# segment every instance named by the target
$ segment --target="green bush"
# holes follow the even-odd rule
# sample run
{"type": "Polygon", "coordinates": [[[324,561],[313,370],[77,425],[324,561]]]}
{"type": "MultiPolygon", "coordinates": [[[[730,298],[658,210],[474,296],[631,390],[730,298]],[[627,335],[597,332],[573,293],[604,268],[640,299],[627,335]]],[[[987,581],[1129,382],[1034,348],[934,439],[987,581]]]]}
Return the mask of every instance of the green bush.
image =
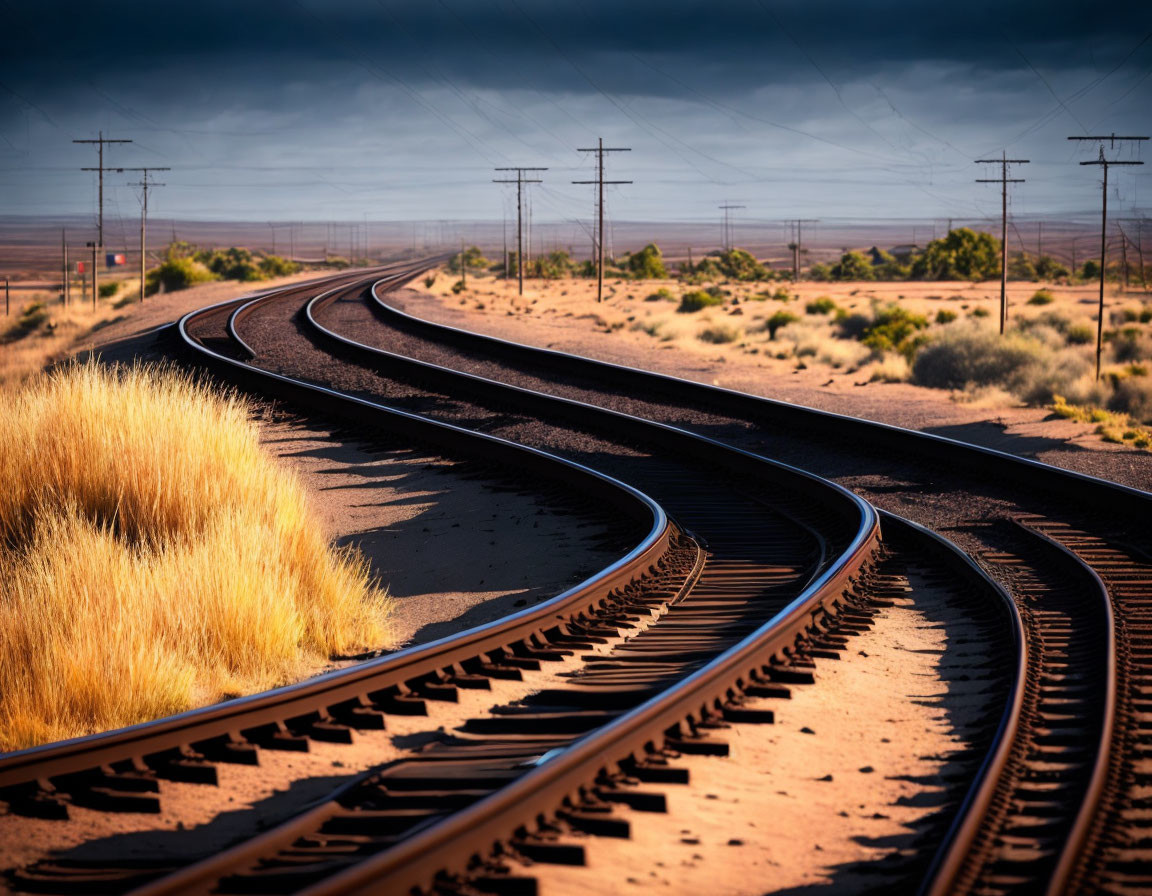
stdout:
{"type": "Polygon", "coordinates": [[[665,301],[674,301],[675,299],[671,292],[667,288],[661,287],[654,292],[648,295],[644,300],[648,302],[665,301]]]}
{"type": "Polygon", "coordinates": [[[1049,290],[1043,289],[1039,289],[1028,299],[1028,305],[1041,306],[1051,304],[1055,300],[1053,295],[1049,290]]]}
{"type": "Polygon", "coordinates": [[[935,321],[938,324],[942,325],[954,322],[959,317],[956,311],[948,309],[939,309],[936,314],[935,321]]]}
{"type": "Polygon", "coordinates": [[[150,294],[162,289],[166,291],[181,290],[202,283],[220,279],[216,275],[201,263],[186,257],[171,257],[147,274],[148,290],[150,294]]]}
{"type": "Polygon", "coordinates": [[[654,244],[648,244],[645,248],[636,253],[630,254],[625,262],[625,270],[634,279],[665,279],[668,275],[662,256],[661,250],[654,244]]]}
{"type": "Polygon", "coordinates": [[[790,324],[798,321],[799,319],[796,315],[784,310],[781,310],[776,312],[765,321],[765,328],[769,334],[770,339],[775,339],[776,334],[779,329],[790,324]]]}
{"type": "Polygon", "coordinates": [[[529,264],[527,273],[531,276],[543,279],[559,279],[570,275],[575,270],[575,264],[565,250],[557,250],[535,259],[529,264]]]}
{"type": "Polygon", "coordinates": [[[850,251],[843,254],[838,262],[829,268],[828,275],[830,279],[838,281],[848,281],[871,280],[875,279],[876,272],[869,258],[859,251],[850,251]]]}
{"type": "Polygon", "coordinates": [[[259,268],[264,277],[271,278],[289,276],[298,272],[302,269],[299,264],[277,255],[268,255],[259,260],[259,268]]]}
{"type": "Polygon", "coordinates": [[[910,360],[920,342],[916,336],[918,331],[928,327],[927,317],[915,313],[895,304],[891,304],[876,312],[873,321],[864,330],[861,336],[861,342],[878,354],[886,352],[897,352],[904,355],[910,360]]]}
{"type": "MultiPolygon", "coordinates": [[[[471,246],[464,249],[463,254],[463,259],[465,267],[470,270],[478,270],[485,269],[491,266],[492,262],[483,256],[482,251],[476,246],[471,246]]],[[[451,273],[461,273],[461,253],[456,253],[449,261],[447,267],[451,273]]]]}
{"type": "Polygon", "coordinates": [[[805,308],[805,312],[810,315],[821,314],[829,314],[837,310],[837,305],[830,297],[822,296],[806,304],[805,308]]]}
{"type": "Polygon", "coordinates": [[[119,281],[111,281],[100,284],[98,291],[100,298],[109,298],[115,295],[120,289],[123,284],[119,281]]]}
{"type": "Polygon", "coordinates": [[[693,313],[708,307],[723,305],[723,298],[702,290],[695,290],[682,295],[677,311],[681,313],[693,313]]]}
{"type": "Polygon", "coordinates": [[[911,268],[911,276],[916,279],[933,280],[953,280],[957,279],[980,280],[989,279],[997,275],[1000,269],[1000,242],[988,234],[975,232],[967,227],[950,231],[945,238],[931,241],[922,253],[914,258],[911,268]]]}
{"type": "Polygon", "coordinates": [[[990,312],[987,308],[979,307],[974,309],[970,312],[970,316],[977,318],[986,318],[990,316],[990,312]]]}
{"type": "Polygon", "coordinates": [[[436,275],[431,275],[424,278],[424,285],[426,289],[430,289],[434,285],[436,281],[436,275]]]}

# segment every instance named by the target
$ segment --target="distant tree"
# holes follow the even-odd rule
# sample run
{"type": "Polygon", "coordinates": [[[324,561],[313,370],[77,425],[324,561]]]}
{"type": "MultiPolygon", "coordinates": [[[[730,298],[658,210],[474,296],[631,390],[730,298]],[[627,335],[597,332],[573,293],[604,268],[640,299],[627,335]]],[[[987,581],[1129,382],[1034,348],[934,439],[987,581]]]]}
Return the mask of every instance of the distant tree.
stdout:
{"type": "Polygon", "coordinates": [[[718,259],[718,266],[725,276],[735,280],[744,281],[756,281],[768,279],[768,271],[755,257],[745,250],[738,248],[733,248],[721,253],[718,259]]]}
{"type": "Polygon", "coordinates": [[[1009,260],[1008,275],[1009,279],[1020,280],[1029,280],[1034,281],[1038,279],[1038,274],[1032,259],[1023,252],[1019,252],[1012,255],[1009,260]]]}
{"type": "Polygon", "coordinates": [[[890,253],[879,249],[873,262],[874,279],[888,281],[909,279],[910,271],[910,266],[903,264],[890,253]]]}
{"type": "Polygon", "coordinates": [[[532,275],[539,278],[548,279],[556,279],[570,275],[575,266],[568,253],[563,250],[556,250],[543,257],[534,259],[531,265],[532,275]]]}
{"type": "Polygon", "coordinates": [[[1085,261],[1081,269],[1080,274],[1081,278],[1087,280],[1098,279],[1100,275],[1100,266],[1098,262],[1092,259],[1085,261]]]}
{"type": "Polygon", "coordinates": [[[667,278],[668,274],[663,261],[661,250],[654,244],[648,244],[645,248],[636,253],[631,254],[625,259],[624,267],[629,276],[635,279],[660,279],[667,278]]]}
{"type": "Polygon", "coordinates": [[[1053,281],[1067,278],[1071,275],[1068,268],[1051,257],[1047,255],[1043,255],[1035,262],[1035,267],[1037,275],[1041,280],[1053,281]]]}
{"type": "Polygon", "coordinates": [[[978,233],[968,228],[961,228],[951,231],[943,238],[931,241],[922,253],[913,258],[910,275],[915,279],[932,280],[966,279],[971,280],[991,279],[999,273],[1000,242],[986,233],[978,233]]]}
{"type": "Polygon", "coordinates": [[[843,254],[838,262],[832,266],[829,272],[831,279],[841,281],[875,280],[875,271],[868,257],[858,251],[850,251],[843,254]]]}
{"type": "MultiPolygon", "coordinates": [[[[474,271],[484,269],[489,267],[491,263],[482,253],[480,249],[476,246],[471,246],[464,249],[463,255],[465,264],[469,271],[474,271]]],[[[449,271],[453,273],[460,273],[461,253],[456,253],[450,260],[448,264],[449,271]]]]}

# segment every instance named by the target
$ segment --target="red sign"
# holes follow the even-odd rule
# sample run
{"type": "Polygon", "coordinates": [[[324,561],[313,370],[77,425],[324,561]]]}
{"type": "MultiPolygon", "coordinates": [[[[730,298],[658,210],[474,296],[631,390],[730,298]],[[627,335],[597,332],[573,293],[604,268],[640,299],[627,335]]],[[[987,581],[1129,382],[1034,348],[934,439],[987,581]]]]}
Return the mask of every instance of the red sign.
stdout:
{"type": "Polygon", "coordinates": [[[87,269],[86,266],[86,262],[82,261],[78,261],[76,264],[76,272],[80,274],[85,274],[87,269]]]}

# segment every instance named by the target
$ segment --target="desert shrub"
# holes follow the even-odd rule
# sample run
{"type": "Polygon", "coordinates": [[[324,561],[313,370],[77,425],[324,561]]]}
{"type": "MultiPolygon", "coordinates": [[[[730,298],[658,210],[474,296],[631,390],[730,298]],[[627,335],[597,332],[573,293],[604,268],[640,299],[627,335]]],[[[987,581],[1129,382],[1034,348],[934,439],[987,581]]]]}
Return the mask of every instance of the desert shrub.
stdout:
{"type": "Polygon", "coordinates": [[[1143,423],[1152,423],[1152,378],[1140,375],[1128,375],[1116,379],[1113,394],[1108,398],[1106,406],[1109,410],[1130,415],[1134,419],[1143,423]]]}
{"type": "Polygon", "coordinates": [[[928,327],[928,321],[925,316],[912,312],[898,305],[892,304],[877,311],[872,321],[864,330],[860,337],[863,344],[878,353],[895,351],[911,358],[919,342],[916,336],[917,332],[928,327]]]}
{"type": "Polygon", "coordinates": [[[833,280],[832,266],[824,263],[815,263],[810,266],[807,273],[808,279],[819,282],[827,282],[833,280]]]}
{"type": "Polygon", "coordinates": [[[935,317],[935,323],[942,325],[951,323],[958,319],[958,314],[956,311],[948,309],[939,309],[935,317]]]}
{"type": "Polygon", "coordinates": [[[1064,333],[1067,344],[1072,345],[1085,345],[1093,343],[1095,339],[1095,332],[1093,328],[1086,324],[1072,324],[1067,327],[1064,333]]]}
{"type": "Polygon", "coordinates": [[[721,323],[705,328],[698,334],[697,338],[705,342],[716,344],[723,344],[735,342],[743,336],[743,329],[733,325],[721,323]]]}
{"type": "Polygon", "coordinates": [[[654,292],[648,295],[644,300],[648,302],[665,301],[674,301],[675,299],[671,292],[667,288],[661,287],[654,292]]]}
{"type": "Polygon", "coordinates": [[[111,281],[100,284],[98,291],[100,298],[109,298],[115,295],[120,289],[123,284],[119,281],[111,281]]]}
{"type": "Polygon", "coordinates": [[[1041,306],[1050,304],[1055,300],[1053,295],[1048,289],[1040,289],[1035,291],[1033,295],[1029,298],[1027,304],[1035,306],[1041,306]]]}
{"type": "Polygon", "coordinates": [[[1084,262],[1079,273],[1081,278],[1087,280],[1094,279],[1098,279],[1100,275],[1100,267],[1099,262],[1090,259],[1084,262]]]}
{"type": "Polygon", "coordinates": [[[36,330],[49,319],[49,314],[45,303],[41,301],[33,301],[24,307],[15,323],[6,329],[0,337],[0,343],[12,342],[24,338],[36,330]]]}
{"type": "Polygon", "coordinates": [[[1126,327],[1114,334],[1106,334],[1106,338],[1111,337],[1109,341],[1113,358],[1116,362],[1125,363],[1152,359],[1152,339],[1138,327],[1126,327]]]}
{"type": "Polygon", "coordinates": [[[186,257],[170,257],[147,274],[149,295],[161,289],[165,291],[174,291],[188,288],[197,284],[218,279],[218,277],[203,264],[186,257]]]}
{"type": "Polygon", "coordinates": [[[434,285],[436,281],[436,275],[431,275],[424,278],[423,282],[426,289],[430,289],[434,285]]]}
{"type": "Polygon", "coordinates": [[[920,385],[936,388],[958,389],[995,386],[1001,388],[1030,404],[1048,404],[1055,394],[1072,394],[1080,398],[1097,397],[1099,393],[1094,385],[1084,382],[1092,367],[1082,355],[1065,350],[1057,351],[1028,335],[1013,331],[1003,336],[984,329],[969,326],[948,328],[918,350],[913,363],[913,381],[920,385]]]}
{"type": "Polygon", "coordinates": [[[752,281],[768,279],[768,271],[758,260],[747,251],[737,248],[733,248],[719,254],[718,264],[723,274],[732,279],[742,281],[752,281]]]}
{"type": "Polygon", "coordinates": [[[781,310],[776,312],[765,321],[764,328],[769,334],[769,339],[775,339],[777,332],[780,328],[796,322],[800,319],[797,316],[787,311],[781,310]]]}
{"type": "Polygon", "coordinates": [[[1037,280],[1038,276],[1037,271],[1031,259],[1024,252],[1017,252],[1009,258],[1008,275],[1009,279],[1018,280],[1037,280]]]}
{"type": "Polygon", "coordinates": [[[668,275],[663,260],[661,250],[654,244],[649,244],[640,251],[629,255],[624,265],[627,272],[633,279],[665,279],[668,275]]]}
{"type": "Polygon", "coordinates": [[[885,353],[873,368],[870,381],[877,382],[904,382],[908,380],[910,375],[909,363],[904,355],[897,353],[885,353]]]}
{"type": "Polygon", "coordinates": [[[821,314],[829,314],[837,310],[837,306],[834,300],[826,296],[822,296],[806,304],[805,308],[805,312],[810,315],[821,314]]]}
{"type": "Polygon", "coordinates": [[[681,296],[680,303],[677,309],[678,313],[693,313],[708,307],[723,305],[723,298],[702,290],[696,290],[685,293],[681,296]]]}
{"type": "Polygon", "coordinates": [[[970,316],[976,318],[986,318],[990,316],[991,313],[987,308],[979,307],[974,309],[970,312],[970,316]]]}
{"type": "Polygon", "coordinates": [[[463,280],[458,280],[453,283],[451,287],[452,293],[457,295],[461,293],[466,288],[463,280]]]}
{"type": "Polygon", "coordinates": [[[1065,279],[1070,276],[1070,272],[1068,268],[1054,259],[1050,256],[1044,255],[1039,258],[1035,264],[1035,270],[1037,277],[1043,280],[1050,281],[1065,279]]]}
{"type": "MultiPolygon", "coordinates": [[[[471,246],[464,249],[463,254],[463,266],[470,270],[481,270],[489,268],[493,263],[483,255],[478,246],[471,246]]],[[[450,273],[461,273],[461,253],[456,253],[449,261],[447,267],[450,273]]]]}
{"type": "Polygon", "coordinates": [[[297,273],[302,269],[300,265],[281,256],[275,255],[267,255],[260,259],[259,264],[260,273],[268,278],[288,276],[297,273]]]}
{"type": "Polygon", "coordinates": [[[841,337],[851,339],[861,339],[873,320],[871,316],[860,313],[837,315],[836,322],[837,332],[841,337]]]}

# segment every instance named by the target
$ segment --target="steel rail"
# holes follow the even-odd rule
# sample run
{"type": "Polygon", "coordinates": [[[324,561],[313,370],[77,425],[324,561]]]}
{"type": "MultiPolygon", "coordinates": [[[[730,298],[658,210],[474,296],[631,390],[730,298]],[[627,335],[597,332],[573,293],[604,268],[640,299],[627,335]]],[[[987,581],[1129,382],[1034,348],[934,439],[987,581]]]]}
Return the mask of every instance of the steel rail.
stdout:
{"type": "Polygon", "coordinates": [[[1063,487],[1082,497],[1097,498],[1106,495],[1132,511],[1147,513],[1152,506],[1152,493],[1075,471],[1064,469],[1009,453],[933,434],[755,395],[648,370],[521,343],[420,318],[388,303],[373,289],[373,306],[400,328],[443,343],[497,353],[504,359],[518,358],[568,373],[576,372],[627,389],[631,395],[642,398],[644,389],[679,401],[691,400],[712,410],[722,410],[744,420],[771,420],[777,424],[802,428],[841,440],[852,438],[860,443],[890,448],[947,463],[959,463],[985,471],[989,462],[1011,470],[1014,477],[1042,488],[1063,487]]]}
{"type": "Polygon", "coordinates": [[[330,415],[337,414],[440,445],[553,477],[558,470],[647,529],[641,541],[619,560],[556,597],[506,617],[433,642],[408,649],[303,682],[193,710],[149,722],[0,755],[0,790],[83,771],[127,759],[144,757],[274,721],[291,720],[324,708],[362,699],[366,693],[436,673],[460,661],[526,641],[576,615],[594,608],[609,592],[628,583],[660,559],[666,551],[673,528],[662,507],[631,486],[582,465],[539,450],[425,418],[273,374],[263,373],[197,344],[188,334],[188,324],[200,316],[215,313],[238,300],[231,300],[192,312],[179,319],[178,334],[183,343],[222,371],[231,372],[242,385],[266,386],[274,383],[277,394],[313,406],[330,415]]]}
{"type": "MultiPolygon", "coordinates": [[[[1050,878],[1044,885],[1043,892],[1049,896],[1060,896],[1071,891],[1071,885],[1105,794],[1111,766],[1117,711],[1115,616],[1108,591],[1098,574],[1072,551],[1045,533],[1024,525],[1030,534],[1058,553],[1092,583],[1091,599],[1097,602],[1104,617],[1106,644],[1103,708],[1100,731],[1088,785],[1050,878]]],[[[1019,718],[1022,691],[1018,689],[1015,712],[1017,717],[1001,729],[993,761],[972,785],[966,801],[973,808],[959,815],[935,854],[931,871],[920,890],[920,896],[946,896],[973,891],[974,878],[979,873],[977,843],[986,833],[987,807],[995,801],[1011,801],[1012,794],[1001,780],[1005,767],[1027,724],[1019,718]]]]}

